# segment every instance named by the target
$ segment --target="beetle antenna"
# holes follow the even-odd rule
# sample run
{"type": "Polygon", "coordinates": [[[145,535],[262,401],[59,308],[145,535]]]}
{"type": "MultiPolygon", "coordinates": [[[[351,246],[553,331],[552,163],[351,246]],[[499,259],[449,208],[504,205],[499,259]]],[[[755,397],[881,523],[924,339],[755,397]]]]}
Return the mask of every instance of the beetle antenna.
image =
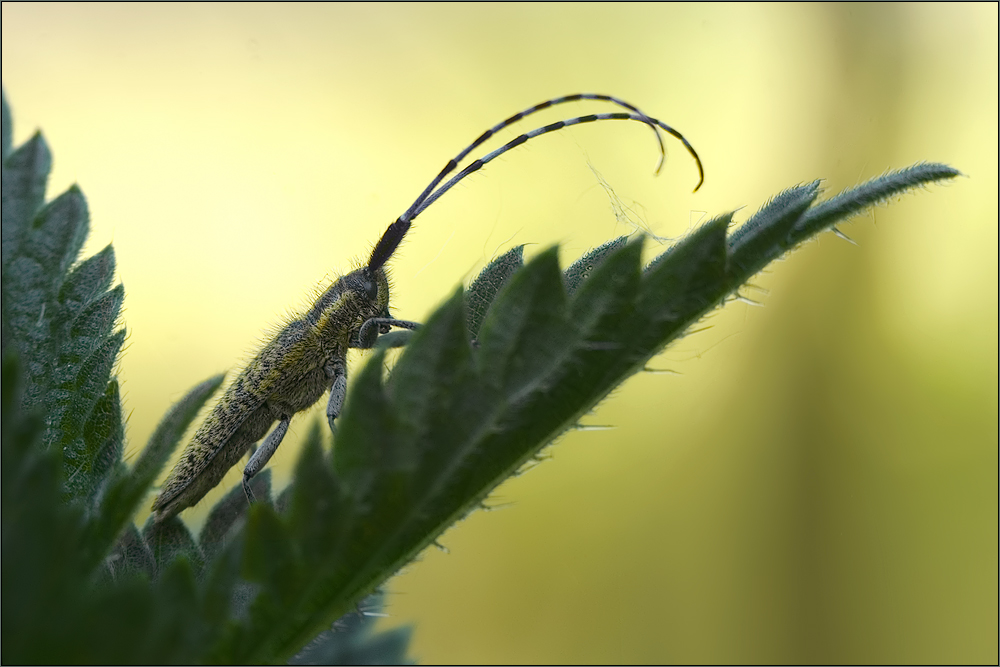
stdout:
{"type": "MultiPolygon", "coordinates": [[[[455,169],[462,160],[478,147],[490,139],[498,132],[530,115],[559,104],[583,100],[590,100],[607,101],[627,109],[634,113],[645,117],[644,113],[633,105],[621,99],[608,95],[588,93],[578,93],[548,100],[535,105],[508,118],[489,129],[452,159],[429,185],[425,189],[405,213],[401,217],[406,220],[411,220],[416,209],[431,193],[446,176],[455,169]]],[[[658,172],[662,166],[665,156],[665,148],[657,126],[650,120],[648,123],[656,136],[661,153],[661,158],[656,170],[658,172]]]]}
{"type": "Polygon", "coordinates": [[[456,184],[504,153],[536,137],[574,125],[605,120],[631,120],[645,123],[652,122],[680,140],[694,158],[699,172],[699,181],[693,191],[697,191],[703,183],[704,179],[703,167],[699,157],[691,144],[677,131],[658,120],[637,114],[623,113],[594,114],[568,119],[547,125],[523,134],[483,157],[474,161],[446,183],[437,189],[420,204],[412,215],[411,220],[415,218],[456,184]]]}
{"type": "Polygon", "coordinates": [[[701,161],[691,144],[678,132],[664,123],[646,115],[636,107],[618,98],[599,94],[581,93],[548,100],[518,113],[489,129],[452,159],[409,207],[406,212],[390,225],[380,239],[370,257],[368,268],[374,270],[380,268],[392,255],[416,217],[456,184],[497,157],[533,138],[574,125],[603,120],[630,120],[645,123],[652,128],[658,141],[661,155],[656,174],[661,170],[665,156],[665,149],[659,129],[663,130],[680,140],[696,161],[699,172],[699,181],[694,191],[698,190],[703,183],[704,175],[701,161]],[[503,129],[532,114],[554,105],[579,100],[593,100],[608,101],[634,112],[593,114],[560,121],[544,126],[523,134],[499,148],[476,160],[439,188],[440,184],[469,153],[503,129]]]}

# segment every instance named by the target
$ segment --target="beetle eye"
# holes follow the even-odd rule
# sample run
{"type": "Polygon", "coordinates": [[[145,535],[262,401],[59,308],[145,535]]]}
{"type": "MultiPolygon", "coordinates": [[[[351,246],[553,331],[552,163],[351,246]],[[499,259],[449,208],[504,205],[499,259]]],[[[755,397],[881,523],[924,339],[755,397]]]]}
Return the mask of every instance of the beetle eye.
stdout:
{"type": "Polygon", "coordinates": [[[378,287],[376,281],[369,279],[365,279],[362,284],[362,289],[364,292],[365,296],[369,301],[374,302],[377,300],[378,292],[378,287]]]}

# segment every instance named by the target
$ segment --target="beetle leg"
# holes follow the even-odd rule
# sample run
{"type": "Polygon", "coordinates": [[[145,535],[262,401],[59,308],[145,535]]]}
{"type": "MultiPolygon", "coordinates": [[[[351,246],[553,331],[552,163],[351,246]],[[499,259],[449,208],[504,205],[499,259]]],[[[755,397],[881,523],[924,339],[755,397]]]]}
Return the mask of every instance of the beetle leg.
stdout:
{"type": "Polygon", "coordinates": [[[244,470],[243,479],[243,487],[249,503],[254,503],[254,496],[250,487],[250,481],[264,466],[276,451],[287,431],[291,419],[291,415],[282,415],[278,424],[265,440],[263,444],[254,452],[244,470]]]}
{"type": "Polygon", "coordinates": [[[419,328],[419,323],[391,318],[372,318],[365,321],[358,331],[356,338],[351,340],[350,347],[365,349],[369,349],[374,346],[379,334],[385,334],[389,332],[391,327],[396,327],[411,330],[419,328]]]}
{"type": "Polygon", "coordinates": [[[341,412],[346,396],[347,391],[346,358],[336,358],[328,362],[325,370],[332,383],[329,399],[327,405],[326,414],[331,432],[336,435],[335,421],[341,412]]]}

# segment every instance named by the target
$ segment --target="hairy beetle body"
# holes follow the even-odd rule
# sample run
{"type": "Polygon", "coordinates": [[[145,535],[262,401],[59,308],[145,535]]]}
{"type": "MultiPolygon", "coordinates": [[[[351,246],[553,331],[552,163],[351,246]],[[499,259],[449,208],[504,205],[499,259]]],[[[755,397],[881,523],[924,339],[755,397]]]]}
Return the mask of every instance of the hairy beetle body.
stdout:
{"type": "Polygon", "coordinates": [[[363,324],[369,320],[388,317],[388,284],[384,268],[371,272],[365,267],[339,279],[318,298],[306,314],[290,322],[262,348],[231,384],[200,427],[165,483],[153,506],[157,521],[161,521],[198,502],[271,428],[275,422],[311,407],[346,373],[346,352],[349,347],[360,347],[359,335],[363,324]]]}

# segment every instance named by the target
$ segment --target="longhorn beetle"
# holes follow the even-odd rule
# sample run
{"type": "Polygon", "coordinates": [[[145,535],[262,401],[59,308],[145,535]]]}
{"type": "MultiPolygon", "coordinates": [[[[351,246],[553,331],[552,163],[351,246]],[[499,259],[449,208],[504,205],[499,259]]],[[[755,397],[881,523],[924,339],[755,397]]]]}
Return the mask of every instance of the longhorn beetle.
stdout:
{"type": "Polygon", "coordinates": [[[606,95],[583,93],[550,99],[518,113],[489,129],[448,163],[404,213],[389,226],[371,252],[367,265],[339,278],[317,298],[309,310],[279,331],[238,375],[204,421],[165,482],[152,506],[158,523],[197,503],[278,421],[261,446],[254,451],[244,469],[243,486],[249,502],[254,502],[249,481],[263,468],[284,438],[293,415],[314,405],[329,390],[326,414],[332,432],[348,391],[346,355],[348,348],[368,349],[392,327],[415,329],[418,323],[395,319],[389,313],[389,289],[385,265],[408,231],[414,219],[460,181],[499,156],[536,137],[574,125],[605,120],[639,121],[651,127],[659,143],[660,161],[656,171],[664,164],[665,152],[660,128],[680,141],[696,161],[699,173],[698,191],[704,179],[702,164],[693,147],[680,133],[621,99],[606,95]],[[465,167],[442,186],[442,182],[470,153],[501,130],[527,116],[552,106],[579,100],[598,100],[612,103],[628,111],[579,116],[540,127],[523,134],[465,167]]]}

